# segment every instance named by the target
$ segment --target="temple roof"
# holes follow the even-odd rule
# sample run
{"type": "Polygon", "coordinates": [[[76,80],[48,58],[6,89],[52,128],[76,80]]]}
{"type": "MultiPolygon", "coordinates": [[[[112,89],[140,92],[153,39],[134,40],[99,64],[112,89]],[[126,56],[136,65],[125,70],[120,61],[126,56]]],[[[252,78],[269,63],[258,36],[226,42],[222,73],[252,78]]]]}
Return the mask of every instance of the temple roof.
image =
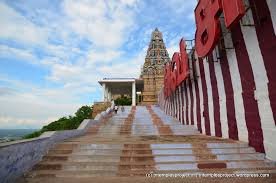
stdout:
{"type": "Polygon", "coordinates": [[[159,31],[158,28],[154,28],[156,29],[152,32],[151,38],[147,52],[141,75],[142,74],[144,74],[150,72],[150,73],[155,72],[158,70],[163,71],[164,64],[168,62],[170,60],[169,55],[166,49],[165,42],[164,44],[162,32],[159,31]]]}

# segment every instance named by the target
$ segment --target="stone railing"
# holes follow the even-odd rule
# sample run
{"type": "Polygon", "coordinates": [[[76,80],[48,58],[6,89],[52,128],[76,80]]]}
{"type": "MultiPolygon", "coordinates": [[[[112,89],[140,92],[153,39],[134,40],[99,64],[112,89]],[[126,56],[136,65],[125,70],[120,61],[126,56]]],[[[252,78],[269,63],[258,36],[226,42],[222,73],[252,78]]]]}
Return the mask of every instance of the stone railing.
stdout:
{"type": "Polygon", "coordinates": [[[45,132],[40,136],[36,138],[21,140],[10,142],[0,144],[0,182],[2,183],[11,182],[15,182],[15,180],[27,172],[36,164],[37,164],[48,151],[51,148],[56,144],[66,139],[79,136],[84,134],[89,128],[97,124],[111,112],[113,108],[109,107],[107,110],[102,112],[96,116],[94,120],[90,119],[85,119],[80,125],[77,129],[73,130],[55,131],[45,132]]]}

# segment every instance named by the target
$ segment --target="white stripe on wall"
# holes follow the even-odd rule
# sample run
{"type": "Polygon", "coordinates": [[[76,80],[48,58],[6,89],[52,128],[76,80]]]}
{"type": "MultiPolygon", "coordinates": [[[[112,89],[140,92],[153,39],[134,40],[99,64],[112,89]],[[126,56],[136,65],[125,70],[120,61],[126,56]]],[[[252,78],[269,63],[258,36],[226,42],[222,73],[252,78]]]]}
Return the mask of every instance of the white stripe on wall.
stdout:
{"type": "MultiPolygon", "coordinates": [[[[261,51],[259,46],[256,32],[255,27],[243,26],[241,24],[241,28],[246,47],[249,57],[253,72],[256,87],[255,94],[255,98],[257,101],[259,110],[259,114],[261,119],[261,124],[263,132],[264,142],[265,151],[268,157],[276,159],[276,148],[273,149],[273,142],[276,137],[276,129],[270,102],[267,83],[268,81],[267,75],[261,51]]],[[[250,21],[254,22],[252,13],[251,9],[247,11],[248,17],[250,21]]]]}
{"type": "Polygon", "coordinates": [[[190,93],[189,82],[190,82],[187,78],[186,83],[187,94],[188,102],[188,117],[189,125],[191,125],[191,120],[190,116],[191,108],[191,100],[190,93]]]}
{"type": "Polygon", "coordinates": [[[207,88],[208,102],[210,125],[210,132],[212,136],[215,136],[215,130],[214,117],[214,113],[213,100],[212,91],[210,75],[209,64],[206,58],[204,58],[203,63],[205,75],[206,82],[207,88]]]}
{"type": "Polygon", "coordinates": [[[218,48],[217,46],[213,52],[214,65],[214,69],[215,71],[217,81],[217,85],[219,98],[220,112],[220,117],[222,136],[224,138],[229,138],[228,125],[227,113],[226,100],[226,96],[225,92],[223,76],[222,73],[220,60],[217,59],[217,55],[219,58],[219,53],[218,48]]]}
{"type": "Polygon", "coordinates": [[[183,123],[182,116],[182,105],[181,92],[181,84],[178,88],[179,92],[179,101],[180,115],[179,113],[180,117],[180,123],[182,124],[183,123]]]}
{"type": "Polygon", "coordinates": [[[182,82],[183,94],[182,92],[183,100],[183,105],[182,109],[184,120],[184,124],[186,124],[186,100],[185,96],[184,83],[186,82],[182,82]]]}
{"type": "Polygon", "coordinates": [[[179,87],[176,88],[178,89],[176,89],[178,94],[177,97],[177,102],[178,100],[177,105],[177,115],[178,113],[177,117],[178,115],[178,119],[180,122],[180,112],[179,112],[181,105],[180,107],[180,102],[179,98],[181,94],[180,95],[179,87]]]}
{"type": "Polygon", "coordinates": [[[270,11],[272,22],[274,30],[275,35],[276,37],[276,1],[274,0],[266,0],[270,11]]]}
{"type": "Polygon", "coordinates": [[[190,59],[189,65],[190,67],[190,79],[191,77],[190,81],[192,86],[192,91],[191,91],[193,94],[193,115],[192,113],[194,121],[194,125],[197,129],[197,116],[196,103],[197,99],[196,98],[195,86],[194,79],[195,77],[193,71],[193,65],[192,63],[193,61],[191,57],[189,57],[190,59]]]}
{"type": "Polygon", "coordinates": [[[197,55],[195,55],[196,61],[195,63],[198,82],[199,93],[200,103],[200,114],[201,120],[202,134],[206,134],[205,126],[205,122],[204,118],[202,114],[203,114],[203,97],[202,88],[201,75],[199,67],[199,61],[197,57],[197,55]]]}
{"type": "MultiPolygon", "coordinates": [[[[232,40],[232,38],[231,33],[227,33],[224,37],[225,48],[229,48],[226,51],[227,58],[229,65],[229,69],[231,74],[232,88],[233,86],[234,103],[235,111],[237,126],[238,132],[238,136],[239,140],[243,141],[248,142],[248,132],[245,119],[245,113],[243,100],[242,93],[242,88],[240,75],[238,67],[236,54],[232,40]]],[[[224,24],[221,24],[222,30],[223,32],[226,29],[224,24]]]]}

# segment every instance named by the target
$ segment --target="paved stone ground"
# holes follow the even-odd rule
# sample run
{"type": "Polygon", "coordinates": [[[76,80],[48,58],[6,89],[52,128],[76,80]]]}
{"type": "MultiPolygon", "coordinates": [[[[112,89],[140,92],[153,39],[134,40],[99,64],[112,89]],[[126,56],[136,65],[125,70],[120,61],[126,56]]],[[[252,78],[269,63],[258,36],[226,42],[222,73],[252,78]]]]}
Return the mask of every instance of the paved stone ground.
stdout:
{"type": "Polygon", "coordinates": [[[265,159],[264,154],[256,153],[254,149],[242,142],[201,135],[194,126],[181,125],[178,121],[169,116],[165,115],[158,107],[152,106],[145,107],[139,106],[137,107],[126,107],[124,112],[120,111],[109,118],[104,120],[99,124],[90,128],[87,133],[83,136],[67,140],[57,145],[52,149],[48,153],[31,171],[19,180],[19,182],[204,182],[208,181],[221,182],[276,182],[276,168],[274,163],[265,159]],[[197,173],[199,176],[214,176],[213,173],[224,174],[231,176],[241,173],[269,173],[269,178],[241,178],[235,177],[229,178],[195,177],[197,173]],[[193,177],[163,177],[166,176],[186,176],[192,174],[193,177]]]}

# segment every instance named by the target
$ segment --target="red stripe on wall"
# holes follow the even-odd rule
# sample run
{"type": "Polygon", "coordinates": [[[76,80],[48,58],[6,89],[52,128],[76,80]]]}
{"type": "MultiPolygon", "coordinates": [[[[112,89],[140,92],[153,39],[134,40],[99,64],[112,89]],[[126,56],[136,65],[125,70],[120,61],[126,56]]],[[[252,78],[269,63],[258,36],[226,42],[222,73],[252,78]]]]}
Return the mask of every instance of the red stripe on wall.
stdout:
{"type": "Polygon", "coordinates": [[[185,124],[184,113],[184,106],[183,108],[184,104],[184,82],[182,82],[180,86],[181,88],[181,106],[182,120],[182,124],[185,124]]]}
{"type": "Polygon", "coordinates": [[[169,97],[167,97],[166,101],[167,99],[167,113],[169,116],[170,112],[169,114],[169,108],[170,104],[169,97]]]}
{"type": "Polygon", "coordinates": [[[171,100],[172,96],[171,95],[168,99],[168,105],[169,103],[168,108],[168,114],[171,115],[173,114],[171,114],[172,106],[171,100]]]}
{"type": "Polygon", "coordinates": [[[187,87],[187,83],[188,82],[184,81],[184,85],[185,97],[185,102],[186,106],[185,110],[186,116],[186,124],[189,125],[189,119],[188,114],[189,116],[188,109],[189,101],[188,100],[187,87]]]}
{"type": "Polygon", "coordinates": [[[173,93],[170,97],[170,115],[173,116],[173,93]]]}
{"type": "Polygon", "coordinates": [[[176,101],[177,99],[177,117],[178,121],[180,121],[180,117],[179,113],[180,115],[179,111],[180,107],[179,102],[179,95],[180,95],[179,91],[179,87],[177,87],[176,91],[177,89],[177,93],[176,97],[177,95],[176,101]]]}
{"type": "MultiPolygon", "coordinates": [[[[164,96],[164,101],[163,100],[164,105],[164,107],[163,105],[166,115],[167,113],[167,100],[164,96]]],[[[162,91],[164,92],[164,90],[162,91]]],[[[162,94],[164,95],[164,93],[162,94]]]]}
{"type": "Polygon", "coordinates": [[[210,121],[209,116],[208,99],[207,88],[205,75],[204,71],[203,60],[199,58],[199,64],[200,74],[202,85],[203,101],[203,114],[205,125],[206,136],[207,135],[211,135],[210,130],[210,121]]]}
{"type": "Polygon", "coordinates": [[[168,100],[168,114],[171,115],[171,103],[170,98],[172,97],[169,97],[168,100]]]}
{"type": "Polygon", "coordinates": [[[169,111],[169,113],[172,117],[172,99],[171,101],[172,97],[172,94],[169,98],[169,102],[170,106],[169,111]]]}
{"type": "Polygon", "coordinates": [[[170,98],[172,97],[169,97],[168,100],[168,114],[171,115],[171,103],[170,98]]]}
{"type": "Polygon", "coordinates": [[[171,98],[172,108],[172,116],[175,117],[175,115],[174,110],[175,112],[174,107],[175,109],[174,102],[174,93],[173,93],[171,98]]]}
{"type": "Polygon", "coordinates": [[[177,100],[178,96],[178,92],[176,87],[175,95],[175,99],[174,97],[175,103],[175,109],[176,119],[178,119],[178,98],[177,100]]]}
{"type": "Polygon", "coordinates": [[[215,76],[214,62],[212,54],[208,56],[208,61],[210,77],[211,86],[212,90],[213,102],[214,121],[215,129],[215,136],[221,137],[222,135],[221,127],[220,114],[219,96],[218,91],[216,75],[215,76]]]}
{"type": "Polygon", "coordinates": [[[181,123],[181,91],[180,93],[181,84],[178,88],[178,94],[179,92],[178,99],[178,117],[179,115],[178,119],[181,123]]]}
{"type": "Polygon", "coordinates": [[[176,116],[177,120],[178,118],[179,104],[177,103],[179,102],[178,99],[178,91],[176,88],[176,98],[175,96],[176,104],[176,114],[177,118],[176,116]]]}
{"type": "Polygon", "coordinates": [[[170,97],[170,102],[171,106],[170,113],[171,116],[174,116],[174,112],[173,99],[173,93],[170,97]]]}
{"type": "Polygon", "coordinates": [[[276,46],[276,37],[274,33],[274,30],[272,21],[270,11],[266,2],[267,1],[256,1],[250,0],[250,4],[253,5],[252,11],[257,35],[260,49],[263,57],[264,63],[266,69],[267,75],[269,81],[268,86],[269,95],[271,108],[272,108],[275,125],[276,125],[276,74],[275,70],[276,46]]]}
{"type": "Polygon", "coordinates": [[[177,119],[177,105],[176,101],[177,99],[176,90],[173,94],[173,105],[174,109],[173,112],[175,118],[177,119]]]}
{"type": "Polygon", "coordinates": [[[190,122],[193,126],[194,124],[194,118],[193,113],[194,115],[193,111],[194,112],[193,110],[194,102],[193,94],[192,83],[189,77],[188,83],[190,98],[190,115],[189,113],[190,117],[190,122]]]}
{"type": "MultiPolygon", "coordinates": [[[[234,99],[234,93],[229,65],[225,49],[221,49],[220,52],[220,56],[221,54],[220,62],[223,64],[220,64],[222,72],[223,77],[224,85],[226,100],[227,115],[228,127],[229,138],[236,140],[238,140],[238,132],[237,125],[235,108],[234,99]]],[[[223,45],[225,44],[223,43],[222,43],[223,45]]]]}
{"type": "Polygon", "coordinates": [[[252,69],[247,51],[241,30],[241,27],[238,25],[232,29],[232,33],[233,43],[235,46],[236,56],[237,54],[238,67],[241,79],[243,92],[242,91],[242,95],[244,102],[245,115],[246,123],[248,130],[249,141],[249,145],[254,147],[257,152],[264,152],[263,138],[263,134],[262,130],[257,102],[254,97],[255,83],[252,69]]]}
{"type": "Polygon", "coordinates": [[[169,96],[168,99],[168,114],[171,115],[171,96],[169,96]]]}
{"type": "Polygon", "coordinates": [[[181,114],[180,116],[181,110],[181,96],[180,87],[179,85],[177,89],[178,91],[178,99],[177,97],[178,103],[178,120],[181,121],[181,114]]]}
{"type": "MultiPolygon", "coordinates": [[[[194,78],[195,76],[194,80],[195,90],[196,107],[197,123],[198,131],[199,129],[200,133],[202,133],[201,120],[200,104],[199,90],[198,83],[198,79],[196,74],[195,69],[193,70],[194,72],[194,78]]],[[[192,62],[193,68],[195,68],[195,62],[192,58],[192,62]]]]}
{"type": "Polygon", "coordinates": [[[173,104],[174,108],[173,115],[174,113],[174,118],[177,118],[177,107],[176,100],[177,96],[176,98],[176,92],[174,92],[173,97],[173,104]]]}

